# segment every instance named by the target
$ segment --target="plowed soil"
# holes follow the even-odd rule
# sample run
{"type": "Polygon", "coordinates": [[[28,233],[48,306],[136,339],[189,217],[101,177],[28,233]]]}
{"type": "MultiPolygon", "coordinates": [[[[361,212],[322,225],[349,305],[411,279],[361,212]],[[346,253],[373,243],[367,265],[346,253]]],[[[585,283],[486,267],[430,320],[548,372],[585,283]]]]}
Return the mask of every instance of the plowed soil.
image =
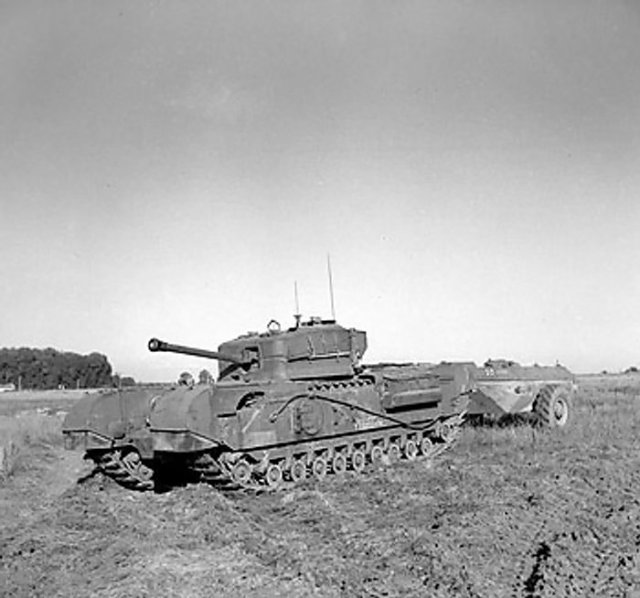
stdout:
{"type": "Polygon", "coordinates": [[[628,376],[583,379],[569,428],[557,432],[517,424],[466,428],[454,448],[431,463],[421,461],[374,469],[359,477],[352,475],[259,495],[223,494],[205,485],[190,485],[159,494],[129,492],[90,470],[77,454],[49,444],[33,444],[18,469],[0,485],[0,593],[4,596],[154,596],[329,597],[336,596],[527,597],[640,596],[640,382],[628,376]]]}

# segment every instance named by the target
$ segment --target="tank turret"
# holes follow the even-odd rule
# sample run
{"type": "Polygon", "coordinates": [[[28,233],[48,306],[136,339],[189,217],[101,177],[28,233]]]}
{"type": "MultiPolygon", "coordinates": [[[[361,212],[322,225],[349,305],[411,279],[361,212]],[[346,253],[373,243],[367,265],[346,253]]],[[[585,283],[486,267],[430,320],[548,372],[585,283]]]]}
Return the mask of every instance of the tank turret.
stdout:
{"type": "Polygon", "coordinates": [[[295,326],[283,331],[278,322],[272,320],[264,333],[248,333],[221,344],[217,351],[213,351],[166,343],[154,338],[149,341],[148,347],[151,352],[163,351],[216,359],[220,361],[218,381],[231,380],[253,381],[278,380],[310,380],[324,378],[334,379],[354,377],[360,369],[360,361],[367,347],[366,332],[340,326],[333,320],[323,320],[319,318],[312,318],[307,321],[297,322],[295,326]]]}

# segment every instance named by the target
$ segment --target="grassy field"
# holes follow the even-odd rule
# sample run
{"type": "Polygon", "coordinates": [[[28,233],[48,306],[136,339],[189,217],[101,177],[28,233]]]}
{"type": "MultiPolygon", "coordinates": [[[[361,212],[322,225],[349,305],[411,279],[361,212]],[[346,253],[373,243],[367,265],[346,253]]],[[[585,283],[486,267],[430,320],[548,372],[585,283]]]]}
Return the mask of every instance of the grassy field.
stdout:
{"type": "Polygon", "coordinates": [[[0,416],[12,416],[24,411],[29,411],[46,410],[55,412],[58,411],[67,411],[81,398],[89,394],[100,392],[100,390],[48,390],[46,391],[20,391],[0,393],[0,416]]]}
{"type": "Polygon", "coordinates": [[[400,463],[393,467],[370,468],[364,476],[331,477],[321,484],[310,481],[281,492],[255,495],[221,494],[206,485],[191,485],[160,494],[128,492],[101,476],[93,476],[78,453],[63,451],[55,435],[60,418],[36,413],[50,422],[28,424],[22,465],[0,485],[0,586],[5,596],[260,596],[384,596],[483,597],[640,596],[640,376],[591,376],[582,378],[570,428],[556,432],[534,429],[526,425],[465,428],[456,446],[433,462],[400,463]]]}

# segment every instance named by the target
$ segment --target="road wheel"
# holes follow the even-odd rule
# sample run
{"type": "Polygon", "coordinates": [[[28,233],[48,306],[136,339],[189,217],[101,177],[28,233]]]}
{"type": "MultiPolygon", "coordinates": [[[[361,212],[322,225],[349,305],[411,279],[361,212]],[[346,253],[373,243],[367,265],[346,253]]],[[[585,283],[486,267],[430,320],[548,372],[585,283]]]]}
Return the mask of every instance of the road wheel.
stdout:
{"type": "Polygon", "coordinates": [[[533,405],[533,411],[539,424],[546,427],[555,428],[561,428],[566,426],[569,421],[571,409],[570,400],[570,394],[567,388],[560,387],[556,387],[551,385],[543,388],[539,393],[533,405]]]}
{"type": "Polygon", "coordinates": [[[423,456],[430,456],[433,450],[433,444],[431,440],[425,435],[420,442],[420,451],[423,456]]]}
{"type": "Polygon", "coordinates": [[[387,450],[387,454],[390,462],[394,463],[398,462],[401,458],[402,454],[399,444],[396,442],[390,442],[387,450]]]}
{"type": "Polygon", "coordinates": [[[290,474],[292,481],[297,482],[303,481],[307,476],[307,467],[306,462],[302,459],[297,459],[292,462],[290,469],[290,474]]]}
{"type": "Polygon", "coordinates": [[[327,471],[327,462],[325,458],[321,456],[317,456],[314,460],[312,464],[312,472],[314,476],[318,481],[322,481],[326,477],[327,471]]]}
{"type": "Polygon", "coordinates": [[[404,451],[406,457],[409,461],[413,461],[417,458],[418,454],[418,447],[415,442],[415,441],[411,439],[407,439],[405,444],[404,451]]]}
{"type": "Polygon", "coordinates": [[[374,445],[371,449],[370,458],[372,463],[377,465],[382,463],[384,458],[384,451],[381,445],[374,445]]]}
{"type": "Polygon", "coordinates": [[[267,484],[270,488],[277,488],[282,481],[283,477],[283,473],[280,465],[275,463],[271,463],[267,468],[265,475],[265,479],[267,484]]]}
{"type": "Polygon", "coordinates": [[[335,454],[332,460],[332,469],[335,474],[340,475],[345,473],[347,469],[347,460],[345,456],[341,453],[335,453],[335,454]]]}
{"type": "Polygon", "coordinates": [[[241,459],[235,463],[232,467],[231,475],[234,482],[240,485],[240,486],[244,486],[248,484],[251,478],[252,474],[252,469],[249,463],[243,459],[241,459]]]}
{"type": "Polygon", "coordinates": [[[365,469],[366,463],[366,456],[364,452],[359,449],[355,449],[351,455],[351,465],[353,469],[356,473],[361,473],[365,469]]]}

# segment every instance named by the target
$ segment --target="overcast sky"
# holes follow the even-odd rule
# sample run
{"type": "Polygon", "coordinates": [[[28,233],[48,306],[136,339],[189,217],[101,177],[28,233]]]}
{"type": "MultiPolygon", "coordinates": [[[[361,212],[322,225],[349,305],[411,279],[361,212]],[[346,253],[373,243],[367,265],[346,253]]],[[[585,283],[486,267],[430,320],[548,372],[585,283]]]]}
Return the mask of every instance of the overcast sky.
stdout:
{"type": "Polygon", "coordinates": [[[634,1],[343,1],[173,1],[0,0],[0,191],[0,346],[52,346],[62,350],[105,353],[117,371],[144,380],[173,380],[185,368],[196,374],[208,361],[147,353],[148,337],[209,348],[248,330],[262,330],[271,318],[291,324],[296,280],[303,315],[331,316],[326,259],[330,253],[338,321],[369,331],[368,360],[431,361],[509,357],[525,363],[564,363],[577,372],[623,369],[640,361],[640,4],[634,1]]]}

